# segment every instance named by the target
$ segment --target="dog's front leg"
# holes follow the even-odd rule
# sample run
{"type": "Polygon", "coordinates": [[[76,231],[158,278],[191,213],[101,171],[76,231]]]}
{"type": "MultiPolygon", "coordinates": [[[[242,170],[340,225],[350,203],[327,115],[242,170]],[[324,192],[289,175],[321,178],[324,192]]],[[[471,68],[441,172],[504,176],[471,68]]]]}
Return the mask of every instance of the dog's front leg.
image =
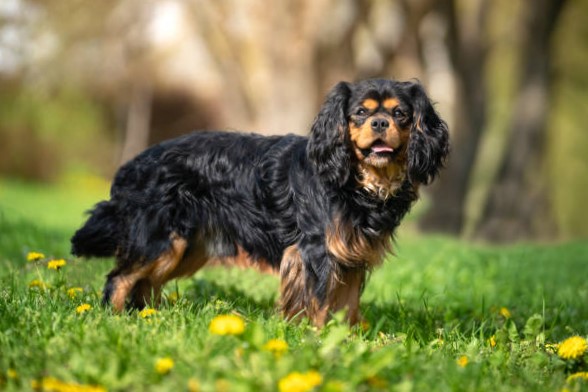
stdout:
{"type": "Polygon", "coordinates": [[[332,285],[329,289],[327,301],[331,312],[335,313],[341,310],[346,310],[346,317],[351,326],[360,322],[362,319],[360,311],[360,298],[365,281],[366,274],[366,270],[362,268],[340,270],[337,274],[337,278],[332,280],[332,285]]]}
{"type": "Polygon", "coordinates": [[[360,321],[359,301],[365,279],[365,269],[341,269],[337,263],[325,253],[323,257],[314,256],[321,261],[322,269],[320,273],[308,270],[311,264],[304,259],[306,252],[301,251],[299,245],[292,245],[285,250],[280,267],[281,290],[280,307],[285,319],[295,319],[299,317],[308,317],[315,326],[321,327],[327,322],[330,314],[346,309],[348,322],[353,325],[360,321]],[[319,295],[322,286],[325,295],[319,295]]]}

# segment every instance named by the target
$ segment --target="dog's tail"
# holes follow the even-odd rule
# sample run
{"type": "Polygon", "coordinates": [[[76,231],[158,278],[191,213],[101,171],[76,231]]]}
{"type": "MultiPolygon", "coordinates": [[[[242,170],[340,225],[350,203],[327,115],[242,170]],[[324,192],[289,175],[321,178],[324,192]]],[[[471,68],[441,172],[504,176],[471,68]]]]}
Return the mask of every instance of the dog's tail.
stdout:
{"type": "Polygon", "coordinates": [[[73,255],[89,257],[109,257],[114,255],[118,248],[120,240],[120,216],[117,212],[116,204],[112,201],[104,201],[97,204],[94,209],[90,212],[90,216],[86,223],[75,233],[71,240],[72,247],[71,251],[73,255]]]}

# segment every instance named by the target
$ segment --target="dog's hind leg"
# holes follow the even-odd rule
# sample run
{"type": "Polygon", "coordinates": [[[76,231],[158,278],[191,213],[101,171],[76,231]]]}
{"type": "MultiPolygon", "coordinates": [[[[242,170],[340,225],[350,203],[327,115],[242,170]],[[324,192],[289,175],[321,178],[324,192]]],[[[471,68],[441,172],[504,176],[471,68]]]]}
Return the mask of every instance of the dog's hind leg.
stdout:
{"type": "Polygon", "coordinates": [[[108,275],[106,284],[104,290],[103,303],[111,303],[114,309],[118,311],[124,310],[127,299],[130,295],[129,305],[134,308],[141,308],[147,305],[152,304],[156,305],[159,301],[162,287],[165,282],[173,277],[173,273],[184,256],[188,244],[186,240],[173,234],[171,237],[171,245],[169,249],[163,253],[155,260],[144,265],[137,263],[129,268],[119,267],[114,270],[108,275]]]}

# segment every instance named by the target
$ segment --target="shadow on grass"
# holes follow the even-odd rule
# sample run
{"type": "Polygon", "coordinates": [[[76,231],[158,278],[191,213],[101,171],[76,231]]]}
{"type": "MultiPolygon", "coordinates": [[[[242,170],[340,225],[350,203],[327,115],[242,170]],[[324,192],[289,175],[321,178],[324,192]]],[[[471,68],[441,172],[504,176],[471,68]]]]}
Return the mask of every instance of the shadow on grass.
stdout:
{"type": "Polygon", "coordinates": [[[263,292],[253,293],[251,288],[246,288],[238,287],[227,280],[227,275],[232,275],[230,270],[225,274],[221,274],[224,279],[204,278],[191,279],[189,286],[184,289],[183,297],[192,303],[198,308],[205,307],[212,304],[220,311],[225,310],[229,311],[234,310],[246,314],[256,314],[267,319],[278,314],[276,296],[271,294],[267,289],[263,290],[263,292]]]}
{"type": "Polygon", "coordinates": [[[407,306],[403,306],[396,304],[377,305],[372,303],[367,303],[362,305],[362,313],[364,318],[370,326],[371,333],[375,334],[382,332],[389,334],[403,333],[411,336],[420,341],[430,341],[439,337],[439,334],[444,325],[444,315],[441,311],[407,306]]]}

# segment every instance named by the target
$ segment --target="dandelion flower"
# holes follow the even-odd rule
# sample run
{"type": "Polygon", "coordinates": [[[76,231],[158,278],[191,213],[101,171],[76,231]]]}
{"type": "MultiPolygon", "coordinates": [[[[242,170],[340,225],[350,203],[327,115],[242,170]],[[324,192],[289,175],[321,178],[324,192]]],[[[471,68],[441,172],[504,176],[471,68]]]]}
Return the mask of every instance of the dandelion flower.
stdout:
{"type": "Polygon", "coordinates": [[[188,391],[191,392],[198,392],[201,390],[199,381],[198,380],[194,378],[190,378],[188,381],[188,391]]]}
{"type": "Polygon", "coordinates": [[[139,316],[142,318],[148,318],[156,314],[157,312],[157,310],[150,308],[145,308],[139,312],[139,316]]]}
{"type": "Polygon", "coordinates": [[[588,372],[579,372],[569,375],[566,381],[569,383],[578,380],[588,381],[588,372]]]}
{"type": "Polygon", "coordinates": [[[236,315],[231,314],[227,315],[220,315],[213,318],[209,326],[210,333],[217,335],[239,335],[243,333],[245,329],[245,323],[242,318],[236,315]]]}
{"type": "Polygon", "coordinates": [[[85,303],[83,304],[82,304],[76,308],[76,312],[79,314],[82,314],[88,311],[92,308],[90,304],[85,303]]]}
{"type": "Polygon", "coordinates": [[[467,356],[464,355],[459,358],[458,357],[457,363],[460,367],[464,368],[468,365],[469,361],[467,356]]]}
{"type": "Polygon", "coordinates": [[[76,298],[77,294],[83,292],[83,289],[79,287],[72,287],[67,290],[67,295],[72,299],[76,298]]]}
{"type": "Polygon", "coordinates": [[[49,287],[48,286],[48,285],[41,281],[42,280],[34,279],[28,284],[29,288],[38,288],[43,290],[49,287]]]}
{"type": "Polygon", "coordinates": [[[107,392],[103,387],[97,386],[86,385],[71,383],[67,383],[52,377],[45,377],[39,382],[32,382],[31,385],[33,389],[40,389],[46,391],[63,391],[92,392],[107,392]]]}
{"type": "Polygon", "coordinates": [[[489,340],[489,343],[492,348],[494,348],[497,344],[495,337],[495,335],[492,335],[489,340]]]}
{"type": "Polygon", "coordinates": [[[304,392],[309,391],[322,383],[322,376],[316,371],[310,371],[305,373],[293,372],[289,374],[280,380],[278,384],[278,388],[280,392],[304,392]]]}
{"type": "Polygon", "coordinates": [[[63,259],[57,259],[49,261],[47,265],[48,269],[51,269],[58,270],[66,265],[66,261],[63,259]]]}
{"type": "Polygon", "coordinates": [[[37,252],[29,252],[27,255],[27,261],[31,262],[32,261],[37,261],[45,258],[45,256],[43,253],[37,252]]]}
{"type": "Polygon", "coordinates": [[[6,375],[8,379],[13,379],[13,380],[18,378],[18,374],[16,370],[11,368],[10,368],[6,370],[6,375]]]}
{"type": "Polygon", "coordinates": [[[165,358],[160,358],[156,361],[155,365],[155,369],[158,374],[164,375],[168,373],[173,369],[174,365],[174,361],[169,357],[163,357],[165,358]]]}
{"type": "Polygon", "coordinates": [[[588,344],[585,338],[578,336],[574,336],[567,339],[560,343],[557,352],[559,357],[563,359],[577,359],[584,355],[588,349],[588,344]]]}
{"type": "Polygon", "coordinates": [[[501,307],[499,311],[499,312],[504,318],[509,319],[512,317],[511,313],[508,308],[504,307],[501,307]]]}
{"type": "Polygon", "coordinates": [[[286,352],[287,352],[288,348],[288,344],[283,340],[279,339],[271,339],[265,344],[263,348],[268,351],[272,352],[275,356],[280,356],[286,352]]]}

